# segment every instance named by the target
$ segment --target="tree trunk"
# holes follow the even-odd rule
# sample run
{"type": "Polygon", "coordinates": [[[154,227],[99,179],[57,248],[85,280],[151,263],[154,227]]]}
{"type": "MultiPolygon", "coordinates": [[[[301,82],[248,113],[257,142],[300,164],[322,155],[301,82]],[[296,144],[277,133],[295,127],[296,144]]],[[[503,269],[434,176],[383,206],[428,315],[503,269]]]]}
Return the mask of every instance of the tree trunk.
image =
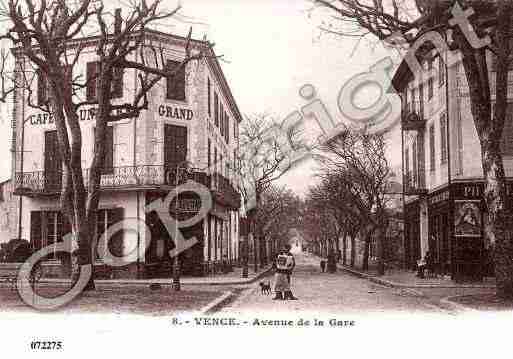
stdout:
{"type": "Polygon", "coordinates": [[[506,195],[504,168],[498,144],[494,146],[483,146],[483,168],[485,172],[486,183],[484,195],[487,207],[487,212],[485,216],[485,232],[488,243],[493,249],[493,254],[495,267],[496,285],[497,296],[506,299],[513,299],[513,221],[511,207],[506,195]]]}
{"type": "Polygon", "coordinates": [[[356,240],[355,238],[356,234],[354,231],[351,236],[351,244],[350,257],[351,255],[350,262],[350,267],[355,267],[356,248],[356,240]]]}
{"type": "Polygon", "coordinates": [[[345,265],[346,265],[347,247],[347,231],[344,231],[343,238],[343,244],[342,242],[343,247],[342,252],[342,264],[345,265]]]}
{"type": "Polygon", "coordinates": [[[378,230],[378,236],[377,240],[378,248],[378,275],[382,276],[383,275],[385,274],[385,239],[383,234],[384,230],[380,227],[378,230]]]}
{"type": "Polygon", "coordinates": [[[369,261],[370,247],[371,239],[373,232],[372,228],[371,231],[370,229],[366,234],[365,239],[363,260],[362,269],[364,271],[368,271],[369,269],[369,261]]]}

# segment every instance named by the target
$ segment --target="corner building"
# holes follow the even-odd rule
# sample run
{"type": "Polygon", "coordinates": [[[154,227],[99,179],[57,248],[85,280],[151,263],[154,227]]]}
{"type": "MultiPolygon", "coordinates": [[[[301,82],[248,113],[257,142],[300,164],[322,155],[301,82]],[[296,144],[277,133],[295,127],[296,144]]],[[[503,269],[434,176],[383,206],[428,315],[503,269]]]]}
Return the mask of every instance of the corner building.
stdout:
{"type": "MultiPolygon", "coordinates": [[[[106,139],[105,163],[102,170],[100,201],[95,234],[96,240],[112,224],[128,218],[142,218],[150,229],[151,240],[144,231],[119,231],[112,240],[119,253],[138,251],[140,260],[122,267],[108,268],[96,254],[95,267],[97,277],[116,278],[136,278],[171,277],[171,260],[167,254],[175,245],[155,212],[147,213],[145,207],[153,201],[165,197],[178,186],[191,179],[207,187],[213,197],[213,205],[207,216],[191,227],[181,228],[184,238],[197,237],[198,243],[180,254],[182,274],[202,276],[228,269],[239,260],[239,212],[241,197],[237,190],[236,164],[238,156],[238,131],[242,117],[213,50],[206,42],[191,40],[192,53],[205,52],[206,58],[189,62],[173,83],[163,78],[148,94],[148,108],[137,117],[109,123],[106,139]]],[[[28,105],[29,90],[18,88],[14,93],[13,128],[13,172],[14,194],[20,196],[21,237],[29,241],[34,250],[59,242],[70,229],[59,207],[59,197],[62,181],[62,167],[57,140],[57,134],[52,116],[28,105]]],[[[91,80],[83,91],[82,98],[94,101],[96,93],[95,73],[99,65],[95,49],[97,38],[70,40],[69,49],[77,48],[79,43],[86,43],[80,59],[73,69],[73,77],[80,75],[91,80]]],[[[146,31],[145,40],[163,49],[165,61],[178,66],[185,57],[186,38],[155,31],[146,31]]],[[[81,107],[79,111],[83,140],[82,158],[85,180],[93,157],[96,106],[93,104],[81,107]]],[[[138,84],[137,72],[131,68],[115,72],[114,104],[132,102],[135,90],[138,84]]],[[[169,209],[177,219],[189,218],[199,210],[199,197],[183,194],[169,209]]],[[[48,275],[63,276],[65,260],[56,252],[43,265],[48,275]]],[[[36,70],[32,93],[32,102],[44,100],[46,95],[45,79],[36,70]]],[[[28,62],[21,54],[16,52],[16,68],[31,68],[28,62]]],[[[133,54],[131,60],[138,61],[138,54],[133,54]]]]}

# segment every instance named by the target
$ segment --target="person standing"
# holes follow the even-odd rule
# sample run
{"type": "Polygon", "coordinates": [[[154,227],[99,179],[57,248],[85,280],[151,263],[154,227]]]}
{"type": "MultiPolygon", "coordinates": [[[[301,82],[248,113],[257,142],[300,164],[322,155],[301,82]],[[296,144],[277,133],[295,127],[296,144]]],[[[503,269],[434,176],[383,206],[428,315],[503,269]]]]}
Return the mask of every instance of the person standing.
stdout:
{"type": "Polygon", "coordinates": [[[272,300],[297,300],[298,298],[294,297],[291,290],[290,285],[290,277],[295,266],[295,261],[293,256],[290,252],[290,245],[286,245],[282,251],[278,254],[276,258],[275,288],[275,296],[272,300]]]}
{"type": "Polygon", "coordinates": [[[321,272],[324,273],[325,271],[326,266],[326,262],[324,258],[321,258],[320,263],[321,272]]]}

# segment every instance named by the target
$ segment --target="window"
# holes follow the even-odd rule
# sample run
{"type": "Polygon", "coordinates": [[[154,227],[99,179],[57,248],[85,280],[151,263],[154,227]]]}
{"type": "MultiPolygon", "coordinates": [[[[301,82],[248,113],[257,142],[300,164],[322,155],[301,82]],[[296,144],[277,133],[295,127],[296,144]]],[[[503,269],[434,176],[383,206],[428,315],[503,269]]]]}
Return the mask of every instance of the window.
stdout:
{"type": "Polygon", "coordinates": [[[429,125],[429,131],[430,151],[430,171],[433,172],[435,171],[435,133],[434,124],[429,125]]]}
{"type": "Polygon", "coordinates": [[[218,96],[216,92],[214,92],[214,121],[216,126],[219,127],[219,116],[218,118],[219,112],[219,108],[218,110],[219,105],[219,101],[218,96]]]}
{"type": "Polygon", "coordinates": [[[237,161],[236,150],[233,150],[233,164],[234,172],[237,172],[238,170],[237,161]]]}
{"type": "Polygon", "coordinates": [[[500,145],[502,155],[509,156],[513,156],[513,103],[508,103],[507,111],[503,129],[502,137],[500,145]]]}
{"type": "MultiPolygon", "coordinates": [[[[104,146],[104,156],[103,165],[101,170],[101,174],[113,174],[114,172],[113,154],[114,150],[114,135],[113,126],[107,126],[106,128],[104,146]]],[[[94,128],[95,139],[96,137],[96,128],[94,128]]]]}
{"type": "Polygon", "coordinates": [[[412,177],[412,184],[415,185],[417,184],[417,177],[418,173],[417,160],[417,154],[418,156],[417,148],[417,143],[416,139],[413,143],[412,148],[412,167],[413,172],[412,177]]]}
{"type": "Polygon", "coordinates": [[[93,101],[97,100],[97,91],[99,82],[100,68],[100,62],[96,61],[94,62],[88,62],[86,68],[86,80],[87,78],[86,96],[88,101],[93,101]]]}
{"type": "Polygon", "coordinates": [[[405,151],[405,158],[404,160],[405,164],[405,168],[406,184],[408,185],[410,181],[410,164],[409,160],[410,160],[409,152],[409,148],[406,148],[405,151]]]}
{"type": "MultiPolygon", "coordinates": [[[[34,250],[38,250],[49,246],[53,246],[62,241],[63,236],[71,231],[67,222],[61,212],[57,211],[32,211],[30,214],[30,235],[31,245],[34,250]]],[[[51,260],[57,259],[57,253],[54,249],[46,258],[51,260]]]]}
{"type": "Polygon", "coordinates": [[[210,78],[208,78],[207,81],[207,93],[208,111],[208,115],[211,116],[211,87],[210,78]]]}
{"type": "Polygon", "coordinates": [[[38,106],[42,106],[46,104],[48,100],[48,82],[46,76],[41,69],[37,69],[37,100],[38,106]]]}
{"type": "MultiPolygon", "coordinates": [[[[97,61],[87,63],[86,70],[87,85],[86,90],[86,96],[88,101],[96,101],[97,99],[99,83],[99,78],[101,71],[101,63],[97,61]]],[[[113,76],[111,86],[111,99],[119,98],[123,97],[123,85],[124,68],[113,68],[113,76]]]]}
{"type": "Polygon", "coordinates": [[[210,171],[211,163],[211,141],[212,140],[208,139],[208,143],[207,156],[207,162],[208,168],[210,171]]]}
{"type": "Polygon", "coordinates": [[[439,65],[438,71],[439,69],[439,86],[441,86],[445,84],[445,65],[443,61],[441,56],[439,56],[438,67],[439,65]]]}
{"type": "MultiPolygon", "coordinates": [[[[123,208],[115,208],[111,209],[100,209],[97,211],[96,232],[96,237],[98,241],[108,228],[118,222],[123,220],[123,208]]],[[[121,230],[114,233],[108,242],[108,246],[110,253],[115,256],[121,257],[123,254],[124,245],[123,244],[123,231],[121,230]]],[[[104,256],[100,256],[99,249],[97,246],[96,255],[96,260],[104,256]]]]}
{"type": "Polygon", "coordinates": [[[421,119],[424,119],[424,93],[423,84],[420,84],[419,87],[419,115],[421,119]]]}
{"type": "Polygon", "coordinates": [[[430,77],[428,80],[428,99],[431,100],[433,96],[434,92],[434,84],[433,77],[430,77]]]}
{"type": "Polygon", "coordinates": [[[224,116],[224,108],[221,102],[220,107],[220,122],[219,120],[220,126],[220,132],[223,137],[224,137],[224,123],[225,125],[224,116]]]}
{"type": "Polygon", "coordinates": [[[113,71],[113,76],[112,87],[111,96],[113,99],[118,98],[122,98],[123,96],[123,84],[124,68],[119,68],[115,67],[113,71]]]}
{"type": "MultiPolygon", "coordinates": [[[[185,68],[183,65],[178,72],[174,76],[170,76],[166,78],[167,86],[166,98],[172,100],[181,101],[185,101],[185,68]]],[[[167,60],[167,70],[173,71],[177,69],[181,64],[181,62],[171,60],[167,60]]]]}
{"type": "Polygon", "coordinates": [[[411,93],[411,110],[409,111],[414,112],[416,111],[415,100],[416,96],[415,95],[415,88],[412,88],[411,93]]]}
{"type": "Polygon", "coordinates": [[[445,113],[441,115],[440,122],[440,132],[441,154],[441,163],[443,164],[447,163],[448,158],[447,149],[447,122],[446,115],[445,113]]]}
{"type": "Polygon", "coordinates": [[[226,143],[229,143],[230,136],[229,133],[230,123],[230,119],[228,115],[226,113],[225,119],[226,117],[225,133],[226,131],[226,143]]]}

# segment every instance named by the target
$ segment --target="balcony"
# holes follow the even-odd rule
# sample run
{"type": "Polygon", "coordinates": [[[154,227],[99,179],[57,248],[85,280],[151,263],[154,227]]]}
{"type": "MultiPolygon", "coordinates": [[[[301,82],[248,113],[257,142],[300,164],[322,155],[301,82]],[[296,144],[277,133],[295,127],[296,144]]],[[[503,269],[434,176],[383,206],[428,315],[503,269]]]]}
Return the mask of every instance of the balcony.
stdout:
{"type": "MultiPolygon", "coordinates": [[[[173,168],[161,165],[143,165],[139,166],[126,166],[104,169],[101,176],[100,187],[103,190],[166,189],[184,184],[189,180],[202,184],[212,191],[215,200],[231,208],[236,209],[240,208],[240,194],[234,189],[229,180],[219,174],[209,175],[200,169],[190,168],[173,168]]],[[[46,196],[57,195],[61,192],[62,178],[62,172],[49,173],[44,171],[16,173],[14,195],[37,196],[46,196]]],[[[89,169],[84,169],[84,180],[87,188],[89,180],[89,169]]]]}
{"type": "Polygon", "coordinates": [[[418,176],[414,176],[414,174],[410,171],[409,173],[404,176],[404,191],[405,195],[426,195],[428,192],[424,185],[422,185],[419,177],[418,176]]]}
{"type": "Polygon", "coordinates": [[[414,104],[407,104],[403,110],[402,115],[401,122],[403,131],[423,131],[426,125],[426,121],[423,117],[423,107],[420,107],[420,111],[416,109],[419,107],[414,104]]]}

